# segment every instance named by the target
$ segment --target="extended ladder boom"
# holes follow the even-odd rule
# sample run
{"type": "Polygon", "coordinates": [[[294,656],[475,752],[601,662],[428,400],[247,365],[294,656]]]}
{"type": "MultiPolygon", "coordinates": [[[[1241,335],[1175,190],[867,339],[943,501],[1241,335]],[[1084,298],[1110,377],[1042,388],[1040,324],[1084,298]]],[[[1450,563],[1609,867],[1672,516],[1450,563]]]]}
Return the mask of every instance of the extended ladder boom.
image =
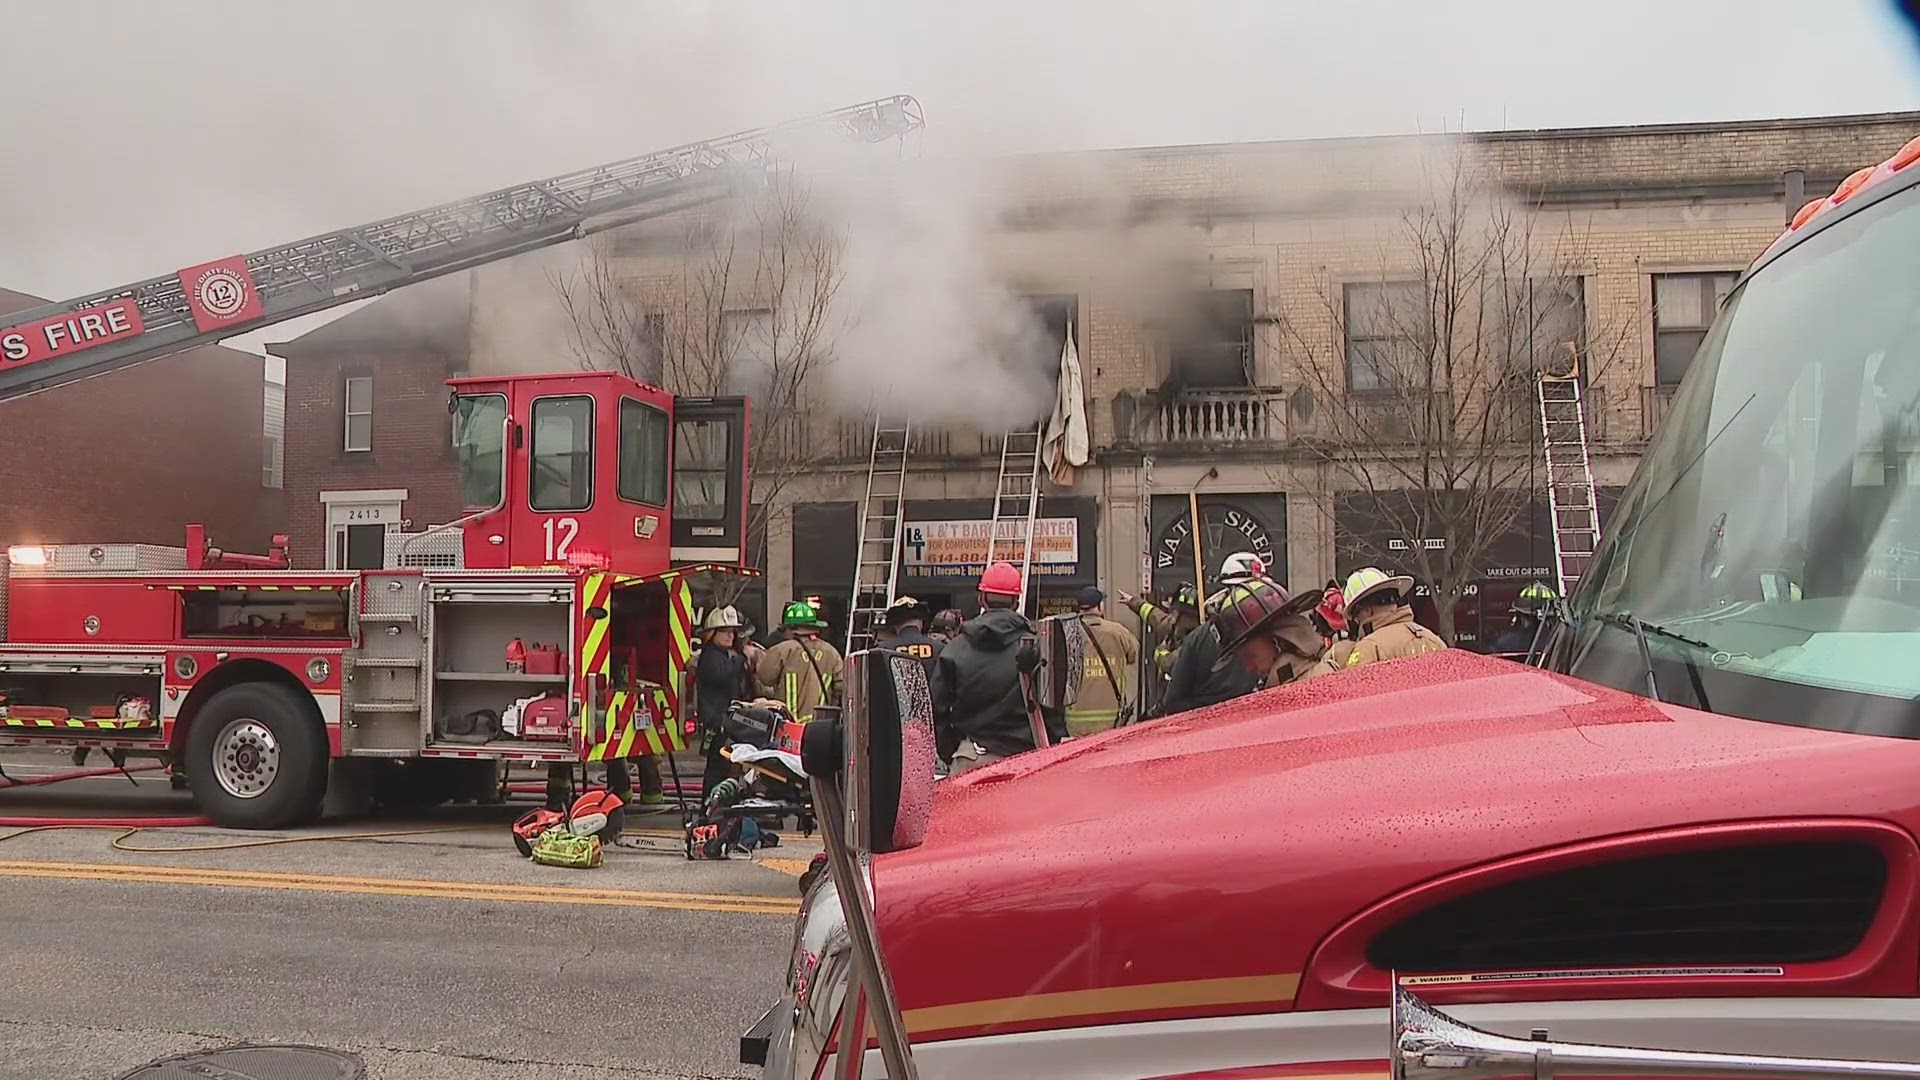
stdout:
{"type": "Polygon", "coordinates": [[[809,120],[730,135],[516,186],[373,223],[185,269],[175,273],[0,317],[0,401],[169,354],[460,270],[705,202],[726,193],[725,177],[733,168],[763,166],[774,154],[777,135],[803,125],[830,124],[863,141],[882,141],[924,126],[919,104],[905,94],[845,108],[809,120]]]}

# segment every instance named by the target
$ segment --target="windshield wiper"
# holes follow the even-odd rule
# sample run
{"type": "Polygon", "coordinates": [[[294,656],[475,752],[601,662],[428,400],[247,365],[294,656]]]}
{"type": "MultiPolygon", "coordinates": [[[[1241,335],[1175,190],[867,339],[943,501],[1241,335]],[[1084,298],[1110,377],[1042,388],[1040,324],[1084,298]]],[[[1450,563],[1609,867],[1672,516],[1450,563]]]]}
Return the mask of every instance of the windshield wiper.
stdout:
{"type": "MultiPolygon", "coordinates": [[[[1664,701],[1658,686],[1648,640],[1649,635],[1659,636],[1695,648],[1711,651],[1713,647],[1707,643],[1640,619],[1628,612],[1602,614],[1595,617],[1601,622],[1625,628],[1634,634],[1643,663],[1650,697],[1656,701],[1664,701]]],[[[1698,663],[1689,652],[1681,651],[1680,656],[1700,708],[1704,711],[1711,711],[1698,663]]]]}

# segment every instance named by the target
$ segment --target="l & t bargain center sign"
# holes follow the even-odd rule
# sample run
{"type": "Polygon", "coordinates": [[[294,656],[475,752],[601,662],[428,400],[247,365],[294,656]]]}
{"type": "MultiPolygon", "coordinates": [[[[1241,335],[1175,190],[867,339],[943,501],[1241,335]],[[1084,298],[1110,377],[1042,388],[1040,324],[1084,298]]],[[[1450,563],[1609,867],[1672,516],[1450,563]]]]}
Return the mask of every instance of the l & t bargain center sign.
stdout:
{"type": "MultiPolygon", "coordinates": [[[[904,577],[914,579],[973,577],[983,573],[989,559],[989,533],[994,525],[990,520],[907,521],[903,537],[902,570],[904,577]]],[[[1032,549],[1032,573],[1037,577],[1073,576],[1077,571],[1080,557],[1078,540],[1079,518],[1039,518],[1035,522],[1032,549]]],[[[1001,521],[997,545],[1003,556],[1017,548],[1023,521],[1001,521]]]]}

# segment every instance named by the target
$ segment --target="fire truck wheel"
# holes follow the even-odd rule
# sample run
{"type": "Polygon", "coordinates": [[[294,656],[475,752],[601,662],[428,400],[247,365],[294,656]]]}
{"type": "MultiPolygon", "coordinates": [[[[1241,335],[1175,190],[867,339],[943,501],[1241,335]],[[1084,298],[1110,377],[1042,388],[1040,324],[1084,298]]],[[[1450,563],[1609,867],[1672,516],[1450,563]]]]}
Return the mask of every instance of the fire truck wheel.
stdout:
{"type": "Polygon", "coordinates": [[[186,767],[197,804],[219,825],[232,828],[267,829],[307,824],[317,817],[325,791],[328,750],[324,731],[296,691],[269,683],[241,683],[218,692],[199,711],[188,734],[186,767]]]}

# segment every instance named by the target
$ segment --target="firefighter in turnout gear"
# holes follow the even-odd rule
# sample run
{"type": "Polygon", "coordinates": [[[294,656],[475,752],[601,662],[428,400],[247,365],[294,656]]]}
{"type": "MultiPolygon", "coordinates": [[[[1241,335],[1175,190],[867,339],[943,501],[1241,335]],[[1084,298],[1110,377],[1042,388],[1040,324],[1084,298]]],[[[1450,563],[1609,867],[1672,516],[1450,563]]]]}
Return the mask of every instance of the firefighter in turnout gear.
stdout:
{"type": "MultiPolygon", "coordinates": [[[[944,646],[939,657],[932,691],[937,745],[941,758],[951,760],[953,775],[1036,747],[1018,663],[1021,643],[1037,639],[1032,624],[1017,608],[1022,591],[1020,571],[1005,561],[988,565],[977,586],[983,611],[963,624],[959,635],[944,646]]],[[[1067,736],[1064,723],[1049,717],[1049,738],[1057,742],[1067,736]]]]}
{"type": "Polygon", "coordinates": [[[1439,651],[1448,646],[1437,634],[1416,622],[1410,604],[1415,582],[1408,576],[1392,576],[1375,567],[1366,567],[1351,574],[1343,592],[1347,619],[1354,642],[1342,655],[1331,654],[1322,661],[1316,675],[1439,651]]]}
{"type": "Polygon", "coordinates": [[[1263,689],[1311,677],[1326,650],[1326,642],[1310,614],[1323,597],[1314,591],[1292,598],[1282,586],[1258,579],[1230,587],[1215,622],[1223,639],[1223,654],[1218,663],[1239,665],[1260,678],[1263,689]]]}
{"type": "Polygon", "coordinates": [[[763,653],[754,667],[760,686],[768,695],[784,703],[795,720],[804,723],[810,721],[817,707],[834,701],[842,660],[839,652],[819,635],[826,624],[816,607],[804,601],[794,601],[785,608],[782,620],[786,638],[763,653]]]}
{"type": "Polygon", "coordinates": [[[1519,658],[1532,650],[1540,623],[1557,598],[1554,589],[1536,580],[1524,588],[1510,607],[1510,626],[1494,639],[1489,652],[1519,658]]]}
{"type": "Polygon", "coordinates": [[[745,623],[735,608],[726,606],[711,610],[701,625],[701,645],[690,664],[691,672],[684,684],[688,689],[701,733],[701,749],[705,759],[702,792],[710,791],[731,773],[731,764],[723,754],[726,742],[722,725],[733,701],[753,698],[752,678],[738,632],[745,623]]]}
{"type": "Polygon", "coordinates": [[[1159,678],[1164,679],[1170,674],[1178,648],[1184,640],[1199,624],[1197,591],[1191,583],[1181,582],[1171,599],[1163,606],[1123,591],[1119,594],[1122,604],[1134,612],[1157,643],[1153,657],[1154,667],[1159,678]]]}
{"type": "Polygon", "coordinates": [[[930,686],[936,669],[936,662],[944,643],[927,635],[924,631],[924,623],[928,616],[927,606],[913,597],[900,597],[887,609],[884,619],[884,630],[878,642],[880,646],[920,660],[926,670],[930,686]]]}
{"type": "Polygon", "coordinates": [[[1076,737],[1118,726],[1131,716],[1135,704],[1129,700],[1128,683],[1130,674],[1139,657],[1139,642],[1127,628],[1106,618],[1100,609],[1107,597],[1099,588],[1089,586],[1081,590],[1077,598],[1077,616],[1089,637],[1083,658],[1084,670],[1078,692],[1065,714],[1069,735],[1076,737]]]}
{"type": "Polygon", "coordinates": [[[1258,583],[1274,585],[1266,579],[1264,562],[1252,552],[1236,552],[1224,558],[1219,575],[1224,587],[1207,598],[1208,621],[1187,636],[1179,647],[1157,715],[1168,715],[1215,704],[1258,690],[1260,675],[1237,664],[1221,664],[1222,657],[1230,655],[1221,648],[1223,640],[1216,622],[1232,590],[1258,583]]]}

